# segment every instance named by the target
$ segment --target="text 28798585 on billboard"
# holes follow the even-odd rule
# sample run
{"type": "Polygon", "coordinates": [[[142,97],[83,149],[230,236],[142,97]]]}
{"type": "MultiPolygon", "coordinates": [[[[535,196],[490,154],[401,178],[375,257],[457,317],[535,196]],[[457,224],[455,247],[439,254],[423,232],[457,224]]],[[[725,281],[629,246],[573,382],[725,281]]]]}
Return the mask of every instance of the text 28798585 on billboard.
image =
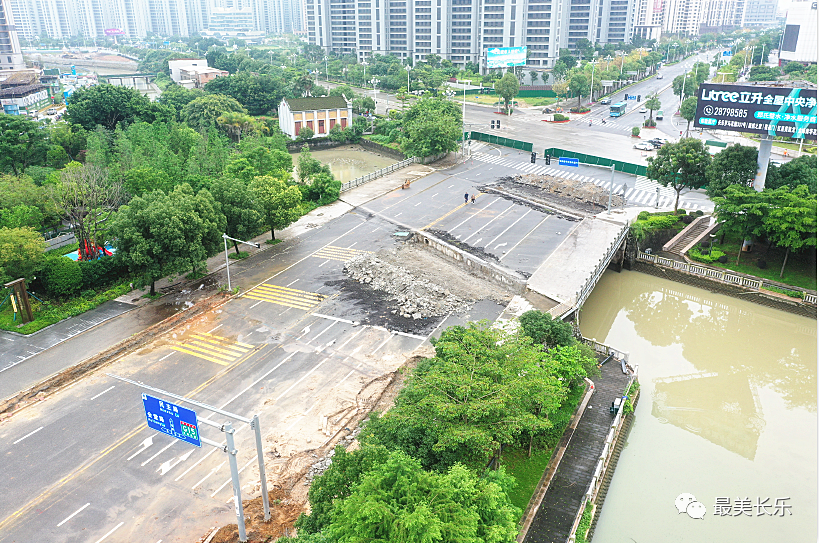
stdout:
{"type": "Polygon", "coordinates": [[[817,140],[817,93],[816,89],[715,84],[703,83],[699,88],[696,115],[694,121],[694,127],[762,134],[812,140],[817,140]]]}

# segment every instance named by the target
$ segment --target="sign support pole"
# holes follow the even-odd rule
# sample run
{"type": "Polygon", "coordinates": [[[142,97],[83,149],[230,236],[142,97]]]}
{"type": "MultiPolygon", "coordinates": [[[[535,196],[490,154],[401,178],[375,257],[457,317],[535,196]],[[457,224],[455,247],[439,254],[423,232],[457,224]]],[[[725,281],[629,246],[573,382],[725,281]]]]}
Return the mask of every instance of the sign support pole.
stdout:
{"type": "Polygon", "coordinates": [[[260,472],[261,491],[263,500],[264,518],[265,522],[270,520],[269,498],[267,488],[266,477],[264,463],[264,459],[262,451],[262,439],[258,414],[254,414],[251,424],[254,430],[256,443],[258,463],[260,472]]]}
{"type": "Polygon", "coordinates": [[[607,214],[610,215],[612,196],[614,184],[614,177],[615,167],[613,162],[611,165],[611,176],[609,196],[608,199],[607,214]]]}
{"type": "Polygon", "coordinates": [[[766,134],[761,137],[757,163],[758,167],[753,186],[757,192],[761,192],[765,189],[765,184],[773,140],[772,136],[766,134]]]}
{"type": "Polygon", "coordinates": [[[224,431],[226,438],[228,458],[231,472],[232,483],[234,492],[234,504],[238,522],[239,540],[242,543],[248,542],[245,530],[244,516],[238,470],[238,465],[236,459],[237,450],[235,448],[233,435],[235,431],[232,427],[231,423],[227,422],[224,426],[224,431]]]}

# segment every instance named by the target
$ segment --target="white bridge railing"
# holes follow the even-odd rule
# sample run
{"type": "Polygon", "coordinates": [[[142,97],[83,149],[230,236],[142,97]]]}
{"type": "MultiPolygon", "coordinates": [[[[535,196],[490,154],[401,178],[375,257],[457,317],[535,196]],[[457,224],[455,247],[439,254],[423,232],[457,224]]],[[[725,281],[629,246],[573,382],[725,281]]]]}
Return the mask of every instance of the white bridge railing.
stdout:
{"type": "Polygon", "coordinates": [[[364,184],[368,182],[403,168],[411,164],[420,162],[423,160],[418,157],[411,157],[409,158],[386,167],[343,184],[340,190],[341,193],[364,184]]]}
{"type": "MultiPolygon", "coordinates": [[[[763,290],[764,280],[759,280],[709,267],[697,265],[685,262],[681,262],[663,257],[638,251],[637,258],[643,261],[651,262],[658,265],[675,269],[687,273],[704,277],[729,284],[735,285],[755,290],[763,290]]],[[[817,305],[817,294],[799,289],[794,289],[805,293],[802,301],[809,304],[817,305]]]]}

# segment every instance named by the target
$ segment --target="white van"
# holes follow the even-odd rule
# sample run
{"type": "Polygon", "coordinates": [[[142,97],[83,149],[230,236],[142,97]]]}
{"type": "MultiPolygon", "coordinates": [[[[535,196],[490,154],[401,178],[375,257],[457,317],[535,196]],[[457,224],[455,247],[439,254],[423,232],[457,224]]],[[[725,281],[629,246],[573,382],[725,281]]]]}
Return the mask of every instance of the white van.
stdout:
{"type": "Polygon", "coordinates": [[[57,113],[57,108],[55,107],[50,107],[52,108],[48,108],[46,112],[47,115],[56,115],[57,113]]]}
{"type": "Polygon", "coordinates": [[[659,79],[663,79],[663,75],[662,73],[658,73],[656,77],[659,81],[659,79]]]}

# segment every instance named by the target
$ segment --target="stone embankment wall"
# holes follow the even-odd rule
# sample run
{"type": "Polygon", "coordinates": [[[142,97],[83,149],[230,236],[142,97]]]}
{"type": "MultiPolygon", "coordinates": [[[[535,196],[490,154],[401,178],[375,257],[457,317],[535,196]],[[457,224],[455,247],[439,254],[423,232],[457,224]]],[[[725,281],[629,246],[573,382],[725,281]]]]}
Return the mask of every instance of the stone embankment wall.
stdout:
{"type": "Polygon", "coordinates": [[[632,264],[633,270],[668,279],[717,293],[748,301],[772,308],[815,319],[817,318],[817,307],[801,304],[760,291],[756,291],[694,275],[670,268],[636,260],[632,264]]]}

